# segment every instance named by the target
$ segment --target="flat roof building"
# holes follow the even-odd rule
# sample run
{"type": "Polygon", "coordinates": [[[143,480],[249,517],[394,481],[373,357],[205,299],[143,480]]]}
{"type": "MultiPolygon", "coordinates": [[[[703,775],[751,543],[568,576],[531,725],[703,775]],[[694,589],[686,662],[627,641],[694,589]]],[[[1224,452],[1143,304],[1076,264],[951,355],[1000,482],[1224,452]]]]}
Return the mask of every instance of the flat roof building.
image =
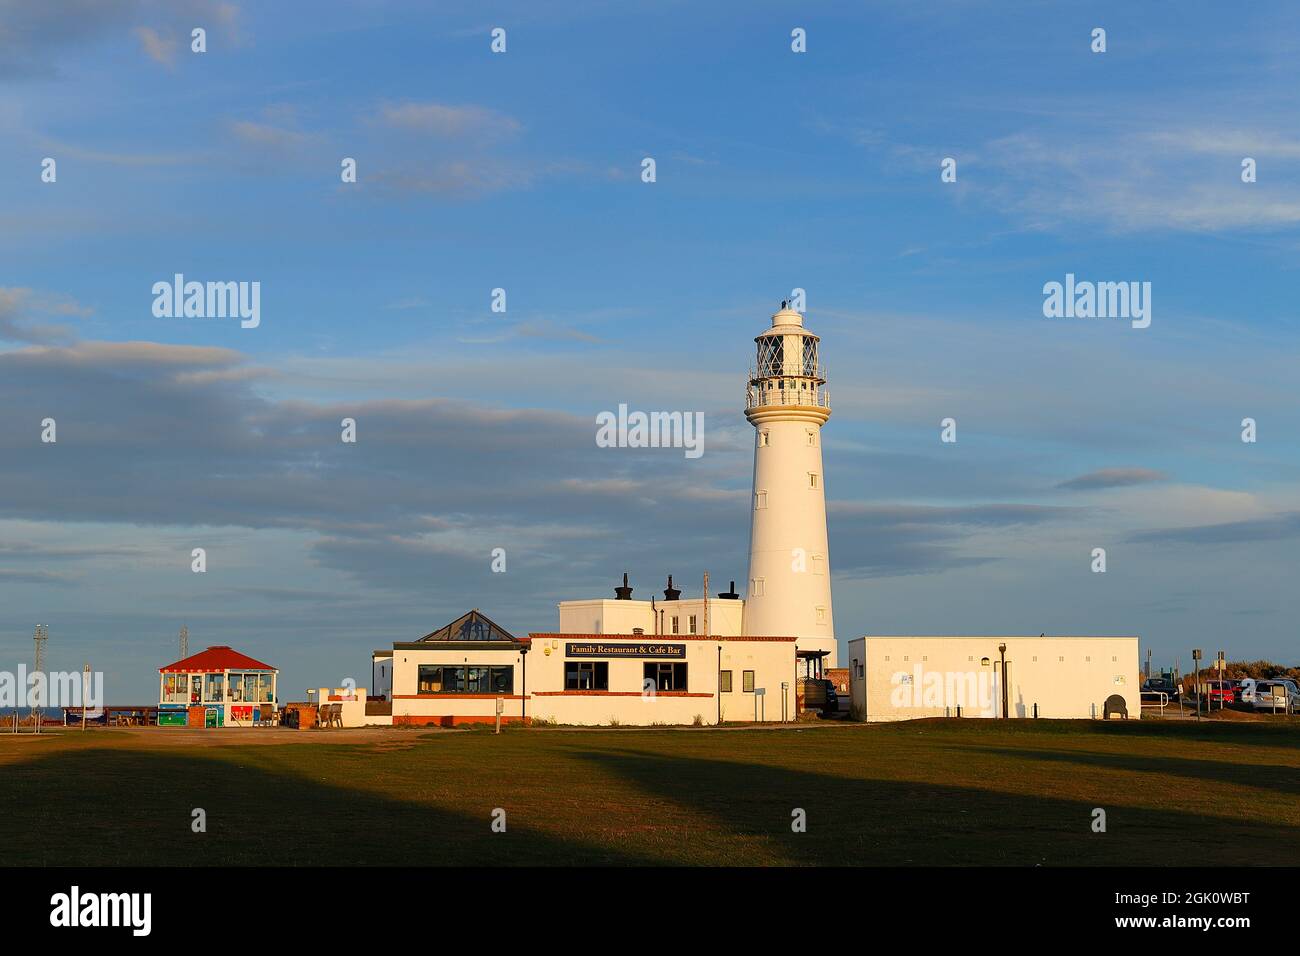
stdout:
{"type": "MultiPolygon", "coordinates": [[[[374,651],[372,662],[376,694],[391,701],[391,718],[366,718],[371,723],[450,726],[496,722],[499,710],[502,723],[548,722],[589,725],[714,724],[724,721],[795,720],[798,657],[795,637],[679,632],[688,625],[688,602],[681,602],[678,634],[610,633],[611,623],[627,624],[624,614],[651,614],[649,602],[612,601],[565,604],[561,616],[582,614],[585,630],[532,633],[525,638],[514,637],[476,609],[415,642],[396,642],[391,650],[374,651]]],[[[695,627],[702,627],[702,601],[695,627]]]]}
{"type": "Polygon", "coordinates": [[[1064,636],[867,636],[848,642],[852,717],[869,721],[888,721],[932,717],[1095,718],[1121,716],[1136,719],[1141,715],[1139,650],[1138,637],[1064,636]]]}

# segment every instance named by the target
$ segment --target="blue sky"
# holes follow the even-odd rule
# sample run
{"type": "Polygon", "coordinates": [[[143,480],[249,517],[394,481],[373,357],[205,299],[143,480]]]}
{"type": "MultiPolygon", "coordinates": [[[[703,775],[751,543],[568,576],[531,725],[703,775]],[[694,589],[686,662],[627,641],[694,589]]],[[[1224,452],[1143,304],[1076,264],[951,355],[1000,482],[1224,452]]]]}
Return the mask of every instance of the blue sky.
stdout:
{"type": "Polygon", "coordinates": [[[0,650],[9,668],[30,655],[32,624],[49,622],[53,666],[104,668],[111,699],[148,701],[183,622],[195,647],[226,642],[282,667],[287,690],[368,677],[369,650],[421,635],[475,605],[518,633],[555,627],[555,601],[607,593],[625,569],[643,596],[669,573],[691,594],[706,567],[716,583],[744,579],[752,434],[741,412],[753,337],[794,287],[807,289],[809,325],[822,336],[834,414],[824,434],[837,633],[1136,633],[1167,664],[1198,646],[1296,663],[1294,570],[1300,558],[1296,289],[1300,210],[1299,13],[1287,4],[978,4],[220,3],[0,3],[0,650]],[[705,413],[706,454],[594,447],[594,414],[619,406],[705,413]],[[262,324],[153,317],[151,285],[179,271],[191,279],[260,281],[262,324]],[[1152,283],[1153,322],[1043,318],[1042,286],[1065,277],[1152,283]],[[340,417],[358,419],[357,445],[338,442],[340,417]],[[209,572],[189,572],[190,548],[207,548],[209,572]],[[958,442],[939,443],[939,419],[957,419],[958,442]],[[58,420],[57,445],[38,442],[43,417],[58,420]],[[189,52],[191,27],[208,29],[208,52],[189,52]],[[489,573],[491,548],[507,549],[508,573],[489,573]],[[357,159],[359,182],[340,183],[341,158],[357,159]],[[1259,442],[1240,442],[1242,417],[1259,421],[1259,442]],[[1090,573],[1092,548],[1107,548],[1107,574],[1090,573]],[[491,28],[507,30],[507,53],[489,52],[491,28]],[[957,159],[957,183],[940,182],[939,162],[957,159]],[[507,313],[489,311],[494,287],[507,289],[507,313]],[[40,181],[42,158],[57,160],[57,183],[40,181]],[[807,29],[807,53],[790,51],[793,28],[807,29]],[[1245,156],[1258,161],[1258,182],[1240,181],[1245,156]],[[645,156],[657,160],[657,182],[640,182],[645,156]],[[1107,29],[1106,53],[1089,50],[1096,26],[1107,29]]]}

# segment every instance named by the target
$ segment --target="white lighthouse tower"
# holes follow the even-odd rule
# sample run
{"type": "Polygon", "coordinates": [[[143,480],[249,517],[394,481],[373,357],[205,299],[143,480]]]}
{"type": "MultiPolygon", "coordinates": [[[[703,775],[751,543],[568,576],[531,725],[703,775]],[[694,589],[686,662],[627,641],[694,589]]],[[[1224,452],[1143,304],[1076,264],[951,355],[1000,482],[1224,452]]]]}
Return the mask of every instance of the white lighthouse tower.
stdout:
{"type": "Polygon", "coordinates": [[[783,302],[770,327],[757,337],[757,365],[750,370],[745,415],[756,428],[748,589],[743,612],[743,634],[754,636],[795,636],[799,652],[827,651],[822,665],[833,668],[836,662],[820,430],[831,414],[819,355],[819,337],[804,329],[803,316],[783,302]]]}

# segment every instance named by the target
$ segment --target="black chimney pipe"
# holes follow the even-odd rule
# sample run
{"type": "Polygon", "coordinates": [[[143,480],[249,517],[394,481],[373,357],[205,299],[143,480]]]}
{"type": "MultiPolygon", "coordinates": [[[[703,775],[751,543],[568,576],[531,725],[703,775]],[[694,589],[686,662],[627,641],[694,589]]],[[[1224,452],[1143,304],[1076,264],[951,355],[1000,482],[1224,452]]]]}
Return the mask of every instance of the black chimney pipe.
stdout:
{"type": "Polygon", "coordinates": [[[616,600],[631,600],[633,588],[628,585],[628,574],[624,571],[623,578],[623,586],[615,588],[616,594],[616,600]]]}

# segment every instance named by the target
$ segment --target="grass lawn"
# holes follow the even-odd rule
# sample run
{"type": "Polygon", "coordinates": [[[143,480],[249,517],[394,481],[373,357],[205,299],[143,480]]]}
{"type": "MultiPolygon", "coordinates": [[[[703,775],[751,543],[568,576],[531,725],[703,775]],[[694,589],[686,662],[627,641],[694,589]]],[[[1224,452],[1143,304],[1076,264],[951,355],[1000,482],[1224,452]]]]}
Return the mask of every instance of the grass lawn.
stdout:
{"type": "Polygon", "coordinates": [[[6,865],[635,864],[738,865],[840,864],[1191,865],[1255,864],[1300,859],[1300,726],[1294,721],[1244,723],[937,720],[887,725],[837,725],[782,729],[511,729],[505,732],[390,730],[332,732],[116,730],[58,732],[37,740],[0,736],[0,859],[6,865]],[[1093,833],[1090,824],[1095,806],[1107,811],[1107,833],[1093,833]],[[207,833],[191,832],[192,808],[206,810],[207,833]],[[791,812],[806,810],[807,833],[791,832],[791,812]],[[507,832],[491,832],[493,809],[506,810],[507,832]]]}

